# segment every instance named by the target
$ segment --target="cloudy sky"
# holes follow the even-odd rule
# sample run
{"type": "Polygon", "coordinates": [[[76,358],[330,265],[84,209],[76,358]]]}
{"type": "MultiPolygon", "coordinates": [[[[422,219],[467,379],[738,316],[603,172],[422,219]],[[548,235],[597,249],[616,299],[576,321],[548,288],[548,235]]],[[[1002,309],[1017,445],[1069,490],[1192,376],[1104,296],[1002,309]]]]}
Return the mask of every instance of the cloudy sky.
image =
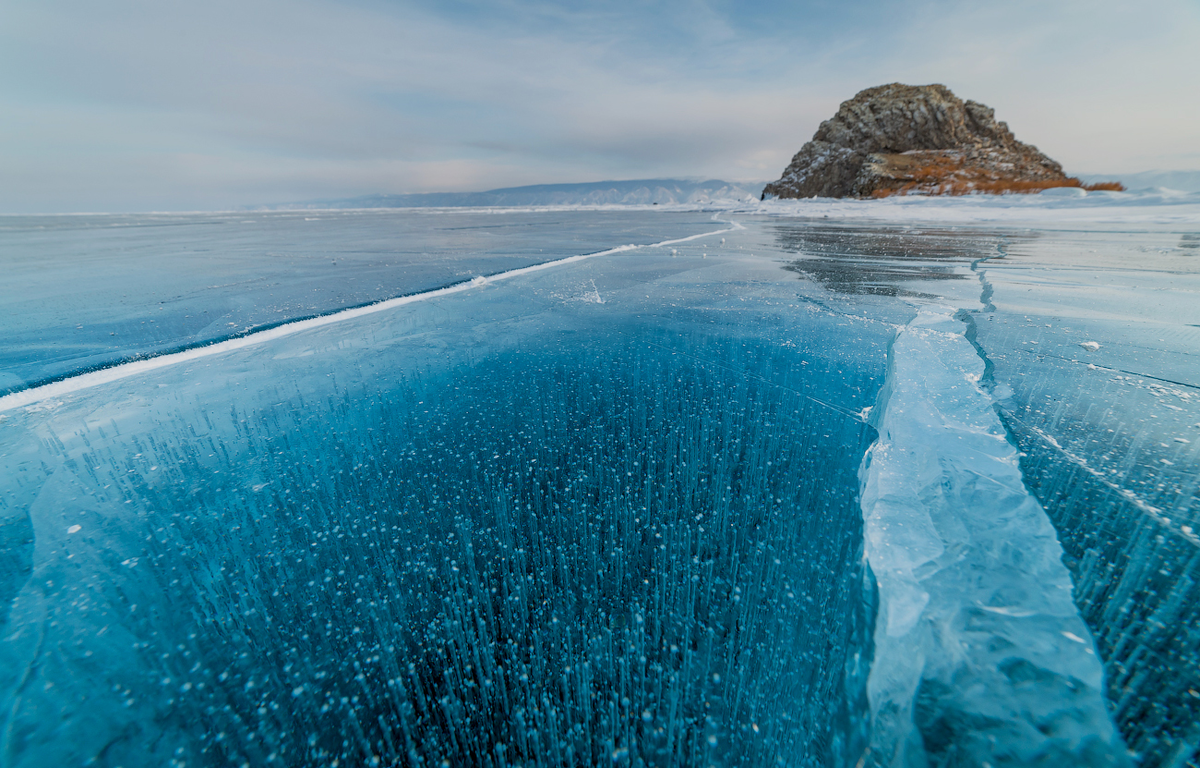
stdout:
{"type": "Polygon", "coordinates": [[[673,176],[771,180],[837,105],[862,88],[889,82],[945,83],[958,95],[990,104],[1023,141],[1034,143],[1073,173],[1119,173],[1155,169],[1200,169],[1200,3],[1196,0],[1063,0],[854,2],[850,0],[611,0],[591,3],[454,0],[0,0],[0,212],[186,210],[387,192],[458,191],[527,184],[673,176]]]}

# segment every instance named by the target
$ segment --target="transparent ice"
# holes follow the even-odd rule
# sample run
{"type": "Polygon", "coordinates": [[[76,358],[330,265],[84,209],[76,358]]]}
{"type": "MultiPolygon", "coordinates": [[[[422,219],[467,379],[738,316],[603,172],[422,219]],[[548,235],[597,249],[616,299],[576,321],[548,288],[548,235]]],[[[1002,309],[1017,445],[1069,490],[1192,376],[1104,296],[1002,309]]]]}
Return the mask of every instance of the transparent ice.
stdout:
{"type": "Polygon", "coordinates": [[[437,209],[417,211],[302,211],[90,216],[0,216],[4,274],[0,284],[0,306],[5,307],[4,344],[0,348],[0,394],[151,354],[160,354],[243,335],[303,318],[435,288],[576,253],[586,253],[631,243],[643,244],[706,231],[710,216],[687,212],[667,217],[636,211],[514,211],[483,214],[437,209]]]}
{"type": "MultiPolygon", "coordinates": [[[[1200,414],[1195,236],[1168,227],[1134,232],[932,227],[672,213],[526,213],[507,221],[511,263],[489,251],[418,263],[422,278],[399,293],[630,242],[698,239],[604,254],[256,343],[47,397],[0,400],[0,602],[0,760],[6,765],[758,765],[841,766],[1195,765],[1200,738],[1200,547],[1197,538],[1200,414]],[[592,233],[580,248],[564,225],[592,233]]],[[[302,217],[275,221],[261,242],[303,242],[302,217]]],[[[407,213],[405,236],[438,243],[437,220],[407,213]]],[[[495,230],[505,214],[458,211],[456,226],[495,230]]],[[[188,306],[225,307],[242,293],[207,287],[188,306]]],[[[355,212],[344,212],[336,248],[357,253],[355,212]]],[[[37,381],[38,353],[5,364],[19,381],[37,381]]],[[[46,378],[64,378],[100,359],[78,354],[46,378]]],[[[158,311],[150,300],[126,310],[138,325],[158,311]]],[[[193,243],[208,220],[188,218],[193,243]]],[[[371,243],[389,240],[373,218],[371,243]]],[[[146,274],[145,296],[164,286],[146,274]]],[[[108,262],[124,247],[114,233],[108,262]]]]}

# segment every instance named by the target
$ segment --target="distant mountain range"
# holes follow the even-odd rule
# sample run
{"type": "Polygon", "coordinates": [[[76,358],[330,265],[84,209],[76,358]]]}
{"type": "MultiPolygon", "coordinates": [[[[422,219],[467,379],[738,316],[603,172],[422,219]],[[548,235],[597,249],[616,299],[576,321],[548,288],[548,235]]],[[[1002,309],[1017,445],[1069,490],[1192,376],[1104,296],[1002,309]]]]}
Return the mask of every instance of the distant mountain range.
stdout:
{"type": "MultiPolygon", "coordinates": [[[[494,189],[489,191],[410,194],[382,194],[345,198],[318,200],[258,207],[269,210],[453,207],[496,207],[702,204],[719,201],[758,201],[766,182],[730,182],[714,179],[700,181],[681,179],[643,179],[567,184],[547,184],[494,189]]],[[[1085,174],[1078,177],[1086,183],[1118,180],[1130,190],[1160,187],[1200,193],[1200,171],[1149,171],[1130,174],[1085,174]]]]}
{"type": "Polygon", "coordinates": [[[376,208],[458,207],[506,207],[594,205],[643,205],[700,204],[720,200],[757,201],[766,182],[737,183],[718,180],[649,179],[568,184],[537,185],[495,189],[479,192],[407,194],[382,194],[267,206],[271,209],[281,210],[376,208]]]}
{"type": "Polygon", "coordinates": [[[1200,171],[1149,171],[1129,174],[1092,174],[1080,175],[1079,178],[1086,183],[1119,180],[1130,191],[1141,189],[1162,187],[1177,190],[1191,192],[1200,192],[1200,171]]]}

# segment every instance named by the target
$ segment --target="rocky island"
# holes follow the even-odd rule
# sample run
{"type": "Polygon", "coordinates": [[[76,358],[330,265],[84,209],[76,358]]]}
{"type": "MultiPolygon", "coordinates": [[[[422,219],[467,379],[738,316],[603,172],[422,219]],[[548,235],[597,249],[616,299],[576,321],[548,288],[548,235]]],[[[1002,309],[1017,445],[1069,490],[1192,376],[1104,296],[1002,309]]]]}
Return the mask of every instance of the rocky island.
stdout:
{"type": "MultiPolygon", "coordinates": [[[[793,158],[780,179],[766,186],[761,198],[851,197],[856,198],[885,197],[896,194],[959,194],[1036,192],[1053,187],[1084,187],[1080,181],[1065,174],[1061,165],[1031,145],[1018,141],[1005,123],[995,119],[994,110],[978,102],[961,100],[942,84],[913,86],[895,83],[866,89],[842,104],[834,117],[822,123],[814,136],[793,158]]],[[[1103,183],[1085,187],[1089,189],[1121,190],[1119,183],[1103,183]]]]}

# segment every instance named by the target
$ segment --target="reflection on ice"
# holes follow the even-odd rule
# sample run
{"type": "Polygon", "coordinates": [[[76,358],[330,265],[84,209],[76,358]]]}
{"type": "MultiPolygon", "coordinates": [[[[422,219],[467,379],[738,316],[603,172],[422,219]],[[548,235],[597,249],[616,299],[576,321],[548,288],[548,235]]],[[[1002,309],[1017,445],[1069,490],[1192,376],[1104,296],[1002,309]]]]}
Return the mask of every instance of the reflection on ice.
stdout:
{"type": "Polygon", "coordinates": [[[930,281],[963,280],[970,276],[961,268],[975,260],[993,255],[1006,235],[967,229],[943,229],[923,227],[835,226],[811,224],[774,224],[778,249],[801,256],[786,266],[833,291],[851,295],[869,294],[929,299],[934,298],[928,291],[930,281]]]}

